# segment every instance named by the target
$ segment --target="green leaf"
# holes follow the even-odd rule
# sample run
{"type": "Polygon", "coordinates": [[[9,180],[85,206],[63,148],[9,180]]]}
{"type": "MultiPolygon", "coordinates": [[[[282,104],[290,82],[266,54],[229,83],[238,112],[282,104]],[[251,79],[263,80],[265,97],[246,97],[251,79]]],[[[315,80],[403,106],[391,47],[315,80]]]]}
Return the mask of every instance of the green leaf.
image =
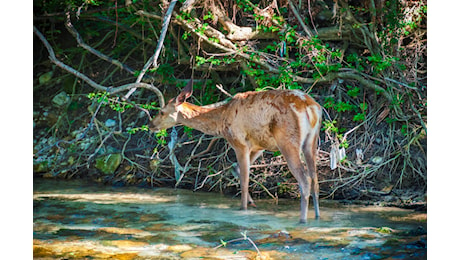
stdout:
{"type": "Polygon", "coordinates": [[[354,98],[357,97],[360,91],[360,88],[356,87],[353,88],[347,91],[347,93],[350,97],[354,98]]]}
{"type": "Polygon", "coordinates": [[[361,122],[365,120],[365,114],[363,113],[359,113],[355,115],[352,120],[356,122],[361,122]]]}

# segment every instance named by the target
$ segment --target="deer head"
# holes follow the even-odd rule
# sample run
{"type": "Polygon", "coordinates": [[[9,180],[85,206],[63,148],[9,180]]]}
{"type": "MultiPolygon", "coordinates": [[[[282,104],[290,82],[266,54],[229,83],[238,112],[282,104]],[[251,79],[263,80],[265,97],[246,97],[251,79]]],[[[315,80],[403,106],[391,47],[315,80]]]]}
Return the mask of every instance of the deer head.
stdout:
{"type": "Polygon", "coordinates": [[[154,132],[158,132],[158,131],[172,127],[179,124],[178,120],[177,122],[178,113],[180,113],[180,107],[186,100],[188,98],[192,95],[193,89],[193,79],[191,79],[187,85],[177,97],[170,100],[165,106],[161,108],[157,116],[153,119],[151,121],[149,125],[149,129],[154,132]]]}

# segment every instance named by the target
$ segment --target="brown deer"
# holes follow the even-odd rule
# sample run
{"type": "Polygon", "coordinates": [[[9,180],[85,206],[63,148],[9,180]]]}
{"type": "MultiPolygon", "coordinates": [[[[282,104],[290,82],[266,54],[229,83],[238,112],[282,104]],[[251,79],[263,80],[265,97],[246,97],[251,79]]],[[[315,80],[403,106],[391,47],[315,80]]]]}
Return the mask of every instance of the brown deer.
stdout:
{"type": "Polygon", "coordinates": [[[184,125],[208,134],[222,137],[226,139],[235,151],[240,171],[241,199],[241,209],[247,209],[248,202],[254,204],[248,192],[250,165],[261,155],[264,150],[279,151],[283,154],[293,175],[299,183],[301,195],[301,201],[300,222],[305,223],[307,219],[308,204],[312,183],[313,185],[313,200],[316,218],[320,218],[319,205],[319,188],[316,167],[316,155],[322,115],[321,106],[308,95],[298,90],[272,90],[257,92],[248,92],[236,94],[229,102],[206,106],[198,106],[185,101],[192,95],[193,87],[192,79],[178,96],[162,108],[159,113],[150,123],[150,130],[157,131],[179,125],[184,125]],[[305,170],[300,157],[302,151],[307,165],[305,170]]]}

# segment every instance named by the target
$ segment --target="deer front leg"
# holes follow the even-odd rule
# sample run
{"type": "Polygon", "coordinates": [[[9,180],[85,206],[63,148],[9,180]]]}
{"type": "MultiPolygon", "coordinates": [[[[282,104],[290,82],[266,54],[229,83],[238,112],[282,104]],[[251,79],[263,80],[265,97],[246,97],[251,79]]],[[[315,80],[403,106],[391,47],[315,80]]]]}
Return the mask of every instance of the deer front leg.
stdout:
{"type": "MultiPolygon", "coordinates": [[[[256,159],[263,153],[263,150],[258,150],[256,151],[252,151],[250,154],[250,162],[249,166],[253,164],[256,159]]],[[[249,192],[248,193],[248,205],[253,207],[257,207],[249,192]]],[[[238,176],[241,182],[241,172],[239,164],[238,164],[235,170],[235,171],[238,176]]],[[[248,178],[249,180],[249,177],[248,178]]]]}
{"type": "Polygon", "coordinates": [[[307,173],[304,168],[300,158],[299,150],[293,146],[284,145],[279,148],[287,161],[289,169],[298,182],[300,188],[301,200],[300,219],[300,223],[306,223],[307,221],[308,207],[311,188],[312,179],[307,173]]]}
{"type": "MultiPolygon", "coordinates": [[[[234,174],[235,172],[237,176],[240,181],[241,181],[241,173],[240,168],[238,164],[238,162],[235,168],[234,166],[234,174]]],[[[256,207],[255,203],[251,196],[249,192],[248,193],[248,205],[254,207],[256,207]]]]}
{"type": "MultiPolygon", "coordinates": [[[[263,150],[258,150],[256,151],[251,151],[250,156],[250,162],[249,167],[253,164],[258,157],[263,153],[263,150]]],[[[255,203],[249,193],[248,191],[248,199],[249,205],[253,207],[257,207],[255,203]]],[[[250,171],[249,169],[248,173],[250,171]]]]}
{"type": "MultiPolygon", "coordinates": [[[[247,208],[248,202],[250,198],[248,190],[249,184],[249,180],[250,160],[249,151],[246,149],[235,149],[236,154],[238,163],[240,170],[240,176],[241,198],[241,209],[242,209],[246,210],[247,208]]],[[[251,200],[252,202],[252,197],[251,200]]]]}

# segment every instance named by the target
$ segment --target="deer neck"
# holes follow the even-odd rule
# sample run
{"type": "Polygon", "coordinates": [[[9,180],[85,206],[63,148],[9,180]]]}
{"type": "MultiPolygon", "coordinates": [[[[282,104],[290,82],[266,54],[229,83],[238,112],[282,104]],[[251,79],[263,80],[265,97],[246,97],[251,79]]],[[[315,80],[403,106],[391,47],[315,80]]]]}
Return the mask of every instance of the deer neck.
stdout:
{"type": "Polygon", "coordinates": [[[222,132],[222,126],[223,118],[222,119],[223,112],[223,106],[214,106],[212,105],[203,107],[199,106],[186,102],[185,101],[178,109],[177,122],[184,125],[200,131],[206,134],[220,136],[222,132]]]}

